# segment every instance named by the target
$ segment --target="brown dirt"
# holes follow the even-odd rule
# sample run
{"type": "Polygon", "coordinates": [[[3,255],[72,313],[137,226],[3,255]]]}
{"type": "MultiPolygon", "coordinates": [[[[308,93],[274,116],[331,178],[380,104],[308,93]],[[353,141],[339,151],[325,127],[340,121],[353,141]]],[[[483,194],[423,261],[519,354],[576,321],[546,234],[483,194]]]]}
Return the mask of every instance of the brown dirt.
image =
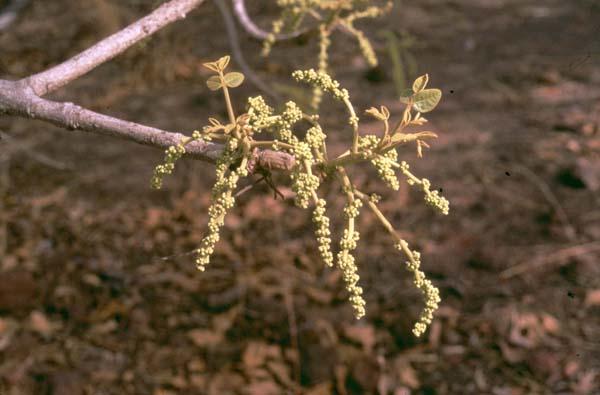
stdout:
{"type": "MultiPolygon", "coordinates": [[[[242,196],[229,218],[210,270],[198,273],[189,254],[204,234],[212,167],[208,164],[184,161],[159,193],[148,189],[152,168],[162,157],[161,151],[100,137],[60,130],[43,123],[1,116],[0,130],[13,138],[0,140],[0,232],[8,236],[0,248],[0,394],[395,394],[600,394],[600,28],[597,1],[467,0],[406,1],[382,22],[367,27],[383,63],[377,71],[368,72],[350,40],[336,35],[332,62],[338,78],[349,88],[359,109],[383,103],[398,114],[390,62],[378,30],[408,31],[418,39],[414,52],[419,66],[445,94],[440,107],[428,117],[439,138],[421,161],[412,149],[401,151],[419,175],[428,177],[451,200],[451,215],[441,218],[423,205],[419,194],[404,187],[397,193],[387,192],[365,174],[355,174],[361,185],[384,196],[383,208],[411,244],[422,251],[424,269],[440,289],[444,301],[435,321],[422,340],[409,333],[422,303],[388,237],[367,212],[359,218],[362,235],[357,257],[368,304],[367,317],[355,322],[338,271],[322,268],[312,234],[310,214],[272,196],[263,185],[242,196]]],[[[219,98],[207,91],[199,65],[230,51],[216,9],[208,2],[187,18],[52,96],[113,115],[177,131],[201,127],[209,115],[224,116],[219,98]]],[[[82,1],[33,1],[10,30],[0,35],[0,78],[20,78],[67,58],[149,11],[157,1],[82,1]]],[[[244,51],[257,73],[293,96],[299,92],[288,79],[289,71],[313,65],[314,44],[299,41],[278,46],[267,61],[256,56],[261,44],[242,36],[244,51]]],[[[322,116],[326,125],[337,126],[342,110],[328,102],[322,116]]],[[[250,10],[265,27],[276,8],[255,6],[250,10]]],[[[334,214],[340,205],[335,188],[325,187],[334,214]]],[[[247,84],[235,92],[238,103],[256,91],[247,84]]],[[[341,215],[332,214],[333,227],[340,229],[341,215]]],[[[338,145],[348,140],[338,132],[332,138],[338,145]]],[[[285,192],[286,180],[275,177],[285,192]]]]}

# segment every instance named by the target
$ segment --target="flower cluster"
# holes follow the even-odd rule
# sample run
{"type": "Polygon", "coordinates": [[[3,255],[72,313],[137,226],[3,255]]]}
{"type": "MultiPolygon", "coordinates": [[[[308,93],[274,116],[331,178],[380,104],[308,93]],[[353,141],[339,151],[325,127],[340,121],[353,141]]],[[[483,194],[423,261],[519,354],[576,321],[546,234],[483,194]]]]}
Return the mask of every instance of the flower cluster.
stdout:
{"type": "Polygon", "coordinates": [[[324,146],[325,146],[325,142],[326,136],[319,124],[308,129],[306,133],[305,140],[310,146],[314,152],[321,152],[324,146]]]}
{"type": "MultiPolygon", "coordinates": [[[[331,43],[330,32],[325,25],[321,25],[319,29],[319,44],[318,65],[317,69],[319,73],[327,73],[328,69],[328,63],[329,57],[328,50],[331,43]]],[[[320,86],[314,86],[311,104],[311,108],[318,109],[321,102],[322,101],[323,91],[320,86]]]]}
{"type": "Polygon", "coordinates": [[[194,131],[191,138],[185,138],[177,145],[168,147],[165,153],[164,163],[156,166],[151,181],[151,187],[155,189],[160,189],[162,186],[163,179],[165,175],[171,175],[174,169],[176,161],[180,159],[183,154],[185,154],[185,145],[193,141],[200,140],[201,136],[200,132],[194,131]]]}
{"type": "Polygon", "coordinates": [[[319,178],[316,176],[302,171],[299,164],[290,176],[293,182],[292,189],[295,193],[295,203],[298,207],[307,208],[314,193],[319,186],[320,182],[319,178]]]}
{"type": "MultiPolygon", "coordinates": [[[[208,234],[202,239],[200,247],[196,251],[197,255],[196,260],[196,265],[199,271],[204,271],[206,266],[209,264],[211,255],[213,254],[215,245],[220,240],[220,230],[224,223],[226,214],[235,205],[235,200],[233,193],[236,187],[240,177],[244,177],[248,175],[248,171],[246,165],[246,161],[242,159],[242,163],[235,171],[230,171],[229,168],[233,163],[235,158],[234,153],[235,148],[231,149],[227,149],[219,159],[216,167],[217,179],[211,191],[211,204],[208,211],[209,216],[208,227],[208,234]]],[[[238,144],[229,144],[229,146],[235,146],[238,144]]],[[[232,138],[229,142],[237,140],[232,138]]]]}
{"type": "MultiPolygon", "coordinates": [[[[414,279],[414,285],[421,291],[424,296],[425,302],[425,307],[421,313],[418,321],[413,328],[413,334],[418,337],[422,335],[433,319],[433,314],[438,308],[440,300],[439,291],[430,280],[425,277],[425,273],[420,270],[420,253],[417,251],[411,251],[409,257],[409,261],[406,261],[407,269],[413,273],[414,279]]],[[[402,246],[402,243],[397,243],[396,248],[401,251],[408,246],[402,246]]]]}
{"type": "Polygon", "coordinates": [[[373,135],[368,135],[360,137],[359,144],[360,152],[364,159],[369,159],[377,171],[379,176],[392,190],[399,190],[399,182],[394,169],[394,165],[397,161],[398,157],[396,149],[392,148],[381,154],[375,154],[374,152],[377,148],[380,142],[377,136],[373,135]]]}
{"type": "MultiPolygon", "coordinates": [[[[361,200],[357,199],[355,199],[345,205],[344,210],[344,217],[348,220],[356,218],[359,215],[360,209],[363,205],[361,200]]],[[[348,249],[355,249],[355,245],[354,247],[348,249]]]]}
{"type": "MultiPolygon", "coordinates": [[[[359,45],[360,50],[370,67],[375,67],[378,62],[373,47],[364,33],[353,25],[356,20],[366,18],[375,18],[383,15],[391,10],[393,3],[392,1],[381,2],[377,5],[373,5],[377,1],[367,0],[278,0],[277,4],[282,8],[281,16],[272,23],[272,30],[264,41],[262,55],[267,56],[270,52],[276,40],[277,35],[286,29],[288,31],[297,31],[306,19],[313,19],[316,24],[315,28],[319,33],[318,72],[326,73],[328,68],[329,50],[331,43],[331,34],[338,28],[355,37],[359,45]]],[[[317,109],[321,101],[323,90],[320,86],[313,86],[312,107],[317,109]]]]}
{"type": "Polygon", "coordinates": [[[409,170],[409,165],[404,161],[402,161],[399,166],[399,167],[402,172],[407,178],[407,183],[410,185],[419,184],[425,194],[424,199],[427,204],[439,210],[442,214],[447,215],[449,212],[449,201],[445,197],[441,196],[437,190],[432,191],[430,190],[431,184],[429,180],[425,178],[419,179],[412,174],[409,170]]]}
{"type": "Polygon", "coordinates": [[[319,252],[324,262],[328,266],[333,266],[333,255],[331,249],[331,239],[330,237],[331,233],[329,227],[330,221],[326,214],[326,201],[323,199],[319,199],[316,203],[312,218],[316,227],[315,234],[317,238],[319,252]]]}
{"type": "Polygon", "coordinates": [[[273,109],[265,103],[263,96],[257,96],[255,97],[250,97],[248,100],[248,107],[247,111],[248,117],[248,124],[256,130],[260,130],[265,129],[271,126],[274,122],[271,117],[273,113],[273,109]]]}
{"type": "Polygon", "coordinates": [[[430,188],[430,181],[424,177],[422,180],[422,188],[425,195],[424,199],[427,204],[439,210],[443,215],[448,215],[449,211],[449,202],[445,197],[441,196],[437,190],[431,191],[430,188]]]}
{"type": "Polygon", "coordinates": [[[346,289],[350,295],[349,300],[354,310],[355,316],[358,319],[365,315],[365,308],[366,302],[362,296],[363,290],[358,284],[359,279],[358,270],[355,261],[355,259],[351,252],[355,249],[359,238],[359,233],[356,231],[349,231],[348,229],[344,229],[344,233],[340,242],[340,250],[337,256],[337,264],[343,274],[343,278],[346,285],[346,289]]]}
{"type": "Polygon", "coordinates": [[[179,144],[175,146],[170,146],[165,152],[164,164],[157,165],[154,170],[154,174],[151,181],[151,186],[156,189],[160,189],[162,186],[163,179],[165,175],[171,175],[174,169],[176,161],[185,153],[185,149],[183,145],[179,144]]]}
{"type": "Polygon", "coordinates": [[[339,100],[349,100],[349,93],[345,88],[340,89],[340,84],[331,78],[331,76],[323,72],[318,72],[313,69],[308,70],[298,70],[293,72],[292,75],[297,81],[301,81],[320,88],[324,91],[330,93],[335,98],[339,100]]]}
{"type": "MultiPolygon", "coordinates": [[[[380,110],[373,108],[366,112],[383,122],[383,136],[359,135],[359,120],[350,101],[348,91],[343,88],[325,72],[312,70],[293,72],[294,78],[330,94],[342,102],[348,112],[348,118],[353,130],[352,148],[332,159],[328,158],[325,133],[318,121],[318,116],[307,116],[295,102],[288,101],[281,112],[276,112],[260,96],[248,98],[247,113],[236,116],[227,89],[238,86],[244,78],[236,73],[224,73],[230,58],[225,57],[204,65],[217,74],[209,79],[207,85],[214,90],[223,89],[230,123],[224,124],[214,118],[209,118],[210,125],[166,150],[164,163],[156,167],[152,181],[153,187],[160,188],[164,175],[172,173],[176,162],[185,152],[185,145],[192,141],[213,139],[223,143],[223,151],[216,165],[216,180],[211,193],[211,204],[208,210],[208,231],[197,250],[196,265],[199,270],[204,271],[220,238],[220,231],[224,224],[226,214],[235,204],[235,190],[241,178],[248,176],[252,155],[261,147],[268,147],[294,155],[294,164],[290,172],[296,205],[302,208],[314,205],[312,216],[320,256],[327,266],[333,266],[334,259],[329,219],[326,214],[326,201],[317,194],[322,180],[334,175],[342,182],[341,192],[348,198],[343,213],[346,224],[339,242],[336,262],[341,273],[357,320],[365,315],[365,303],[353,251],[357,248],[359,233],[356,228],[356,219],[364,203],[369,208],[397,241],[396,248],[408,256],[407,269],[413,273],[415,286],[424,294],[425,307],[412,332],[417,336],[422,335],[431,321],[440,301],[438,290],[420,269],[420,253],[411,250],[378,208],[380,196],[361,192],[353,183],[345,167],[354,163],[369,162],[375,167],[379,176],[390,188],[397,190],[400,186],[394,170],[399,169],[410,184],[420,186],[425,194],[425,202],[447,215],[449,207],[448,201],[433,190],[428,180],[418,178],[411,173],[406,162],[398,162],[397,145],[417,140],[419,148],[423,138],[436,136],[431,132],[408,134],[401,132],[405,126],[419,126],[427,121],[417,115],[413,119],[410,112],[418,99],[422,110],[431,110],[437,102],[432,104],[420,103],[438,97],[434,90],[424,90],[427,76],[421,77],[412,86],[417,86],[399,125],[392,130],[389,125],[390,113],[383,105],[380,110]],[[311,124],[302,139],[293,130],[299,128],[303,119],[311,124]],[[255,137],[262,133],[273,135],[273,140],[256,141],[255,137]]],[[[320,0],[280,0],[279,4],[288,4],[292,13],[316,5],[323,8],[327,2],[320,0]]],[[[330,0],[329,4],[354,6],[354,2],[330,0]]],[[[374,13],[374,9],[366,9],[364,13],[374,13]]]]}
{"type": "Polygon", "coordinates": [[[349,300],[354,309],[355,317],[358,319],[364,316],[366,303],[362,296],[363,290],[358,284],[359,279],[358,271],[352,251],[356,249],[359,238],[359,232],[355,230],[355,218],[359,215],[362,205],[362,201],[355,198],[350,186],[346,184],[344,188],[348,199],[344,209],[344,216],[347,221],[347,226],[344,230],[343,235],[340,241],[340,250],[337,256],[337,264],[342,272],[346,288],[350,295],[349,300]]]}

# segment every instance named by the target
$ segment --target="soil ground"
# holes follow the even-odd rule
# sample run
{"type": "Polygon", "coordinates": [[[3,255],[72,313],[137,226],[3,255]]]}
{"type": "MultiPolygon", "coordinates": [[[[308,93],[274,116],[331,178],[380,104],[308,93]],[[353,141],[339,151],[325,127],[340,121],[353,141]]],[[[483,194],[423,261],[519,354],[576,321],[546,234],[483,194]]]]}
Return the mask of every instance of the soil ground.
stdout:
{"type": "MultiPolygon", "coordinates": [[[[323,267],[318,257],[309,212],[294,207],[291,199],[276,200],[263,184],[242,195],[228,220],[211,266],[205,273],[196,272],[191,254],[205,231],[213,166],[184,160],[160,192],[148,188],[153,168],[163,157],[159,150],[89,134],[62,130],[37,121],[0,116],[0,368],[0,394],[313,394],[495,394],[600,394],[600,3],[594,0],[427,0],[403,2],[381,21],[360,23],[374,43],[382,64],[370,71],[351,40],[340,33],[334,37],[331,62],[336,77],[348,88],[358,109],[386,104],[395,115],[400,114],[384,32],[410,32],[419,74],[430,73],[430,85],[444,90],[443,102],[427,118],[439,137],[421,160],[410,146],[400,152],[419,176],[428,178],[451,202],[450,216],[438,216],[423,204],[421,195],[404,184],[399,192],[388,192],[367,172],[355,172],[359,184],[383,196],[382,208],[411,245],[421,251],[424,270],[440,289],[443,301],[432,327],[418,340],[410,332],[423,304],[387,234],[366,211],[358,221],[362,235],[356,255],[369,312],[361,321],[354,320],[338,270],[323,267]]],[[[219,97],[206,89],[201,64],[231,52],[217,9],[209,1],[192,14],[52,96],[55,100],[72,101],[97,111],[170,130],[190,131],[205,124],[209,116],[226,117],[219,97]]],[[[44,69],[71,56],[150,11],[158,1],[129,0],[51,1],[33,0],[10,29],[0,34],[0,78],[16,79],[44,69]]],[[[298,40],[276,46],[268,59],[259,58],[260,43],[241,34],[242,49],[256,73],[284,95],[303,101],[307,94],[289,80],[290,71],[315,65],[315,40],[298,40]]],[[[339,148],[350,141],[341,126],[342,108],[326,101],[321,118],[331,131],[330,143],[339,148]]],[[[342,223],[340,192],[332,185],[324,185],[337,235],[342,223]]],[[[250,12],[263,27],[277,15],[276,7],[251,2],[250,12]]],[[[257,89],[246,83],[233,93],[239,106],[257,89]]],[[[279,188],[289,197],[287,180],[275,175],[279,188]]]]}

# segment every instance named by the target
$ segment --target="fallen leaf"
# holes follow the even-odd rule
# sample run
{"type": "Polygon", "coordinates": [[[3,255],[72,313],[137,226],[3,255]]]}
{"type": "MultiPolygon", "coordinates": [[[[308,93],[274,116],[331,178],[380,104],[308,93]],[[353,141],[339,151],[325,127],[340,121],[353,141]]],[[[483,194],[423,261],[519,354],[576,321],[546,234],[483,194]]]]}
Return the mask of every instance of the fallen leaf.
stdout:
{"type": "Polygon", "coordinates": [[[324,382],[313,387],[305,392],[306,395],[331,395],[332,393],[332,387],[331,383],[328,382],[324,382]]]}
{"type": "Polygon", "coordinates": [[[399,358],[394,361],[394,365],[399,381],[403,384],[407,386],[412,389],[418,389],[421,385],[416,371],[410,364],[409,362],[401,358],[399,358]]]}
{"type": "Polygon", "coordinates": [[[255,341],[249,343],[244,352],[242,357],[242,361],[245,367],[249,369],[253,369],[261,366],[265,363],[267,354],[266,351],[268,345],[263,342],[253,342],[255,341]]]}
{"type": "Polygon", "coordinates": [[[214,331],[210,330],[202,329],[194,329],[188,332],[188,336],[194,344],[199,347],[207,347],[214,346],[220,343],[224,340],[223,335],[214,331]]]}
{"type": "Polygon", "coordinates": [[[592,394],[594,389],[599,390],[595,383],[598,372],[595,370],[589,370],[581,375],[577,383],[574,387],[575,393],[583,395],[592,394]]]}
{"type": "Polygon", "coordinates": [[[596,160],[584,158],[577,159],[575,173],[585,184],[591,191],[596,191],[600,189],[600,160],[596,160]]]}
{"type": "Polygon", "coordinates": [[[587,291],[584,303],[585,306],[588,307],[596,306],[600,306],[600,289],[594,289],[596,290],[591,290],[587,291]]]}
{"type": "Polygon", "coordinates": [[[267,368],[273,375],[277,381],[288,388],[292,388],[295,384],[290,376],[290,370],[289,366],[284,363],[280,361],[271,361],[267,363],[267,368]]]}
{"type": "Polygon", "coordinates": [[[570,378],[574,376],[580,369],[580,365],[578,361],[573,359],[566,362],[563,368],[563,372],[566,376],[570,378]]]}
{"type": "Polygon", "coordinates": [[[365,352],[369,354],[371,353],[376,342],[375,334],[375,330],[373,326],[369,325],[355,325],[351,326],[346,326],[344,329],[344,334],[348,339],[361,344],[365,352]]]}
{"type": "Polygon", "coordinates": [[[525,354],[524,350],[516,348],[511,347],[501,340],[498,344],[500,348],[503,357],[508,363],[515,364],[520,362],[525,359],[525,354]]]}
{"type": "Polygon", "coordinates": [[[0,318],[0,352],[7,348],[10,344],[19,326],[18,322],[16,320],[9,318],[0,318]]]}
{"type": "Polygon", "coordinates": [[[56,328],[57,330],[57,325],[51,322],[46,316],[46,315],[39,311],[33,311],[30,315],[29,320],[30,328],[35,332],[41,335],[46,338],[50,337],[54,332],[56,328]]]}
{"type": "Polygon", "coordinates": [[[560,331],[560,324],[558,320],[550,314],[544,313],[541,316],[541,320],[543,329],[548,333],[553,335],[557,335],[560,331]]]}
{"type": "Polygon", "coordinates": [[[250,395],[280,395],[282,392],[281,388],[271,381],[262,381],[256,382],[251,383],[244,388],[244,393],[250,395]]]}

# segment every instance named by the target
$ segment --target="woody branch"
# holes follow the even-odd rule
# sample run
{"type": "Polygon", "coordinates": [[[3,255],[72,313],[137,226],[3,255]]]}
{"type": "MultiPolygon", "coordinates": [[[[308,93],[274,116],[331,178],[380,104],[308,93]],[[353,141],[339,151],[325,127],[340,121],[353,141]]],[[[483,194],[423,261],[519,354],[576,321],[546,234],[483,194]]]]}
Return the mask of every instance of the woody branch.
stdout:
{"type": "MultiPolygon", "coordinates": [[[[204,2],[204,0],[172,0],[165,3],[146,16],[62,63],[47,70],[17,81],[0,80],[0,113],[45,121],[70,130],[83,131],[120,138],[159,148],[164,148],[179,143],[184,136],[180,133],[163,130],[94,112],[72,103],[51,101],[42,97],[47,94],[84,75],[98,66],[112,59],[133,45],[171,23],[184,18],[192,10],[204,2]]],[[[205,161],[214,162],[224,148],[218,144],[197,141],[188,145],[185,150],[188,156],[205,161]]],[[[294,158],[284,153],[269,152],[265,150],[257,155],[258,165],[277,170],[290,170],[294,158]]]]}

